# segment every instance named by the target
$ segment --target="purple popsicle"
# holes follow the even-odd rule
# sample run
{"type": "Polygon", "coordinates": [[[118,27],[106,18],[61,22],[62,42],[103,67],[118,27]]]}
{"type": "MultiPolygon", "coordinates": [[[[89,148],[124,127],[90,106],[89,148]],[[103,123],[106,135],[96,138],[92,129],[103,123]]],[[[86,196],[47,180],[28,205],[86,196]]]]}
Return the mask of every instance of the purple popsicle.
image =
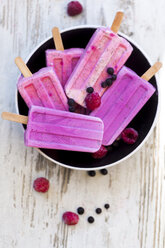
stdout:
{"type": "Polygon", "coordinates": [[[101,118],[104,124],[104,131],[103,140],[102,144],[106,146],[111,145],[120,134],[136,115],[149,99],[154,93],[156,89],[147,81],[161,68],[161,64],[162,63],[158,62],[153,66],[140,78],[135,72],[128,68],[124,66],[123,67],[118,74],[118,78],[117,79],[110,88],[106,91],[102,97],[102,101],[100,107],[94,110],[90,115],[101,118]]]}
{"type": "Polygon", "coordinates": [[[51,149],[67,150],[71,151],[92,152],[96,152],[100,147],[102,143],[103,131],[104,126],[102,120],[96,117],[95,117],[68,112],[47,108],[36,106],[32,106],[29,111],[28,117],[5,112],[4,111],[2,115],[3,119],[5,119],[22,123],[27,124],[27,128],[25,132],[25,145],[35,147],[51,149]]]}

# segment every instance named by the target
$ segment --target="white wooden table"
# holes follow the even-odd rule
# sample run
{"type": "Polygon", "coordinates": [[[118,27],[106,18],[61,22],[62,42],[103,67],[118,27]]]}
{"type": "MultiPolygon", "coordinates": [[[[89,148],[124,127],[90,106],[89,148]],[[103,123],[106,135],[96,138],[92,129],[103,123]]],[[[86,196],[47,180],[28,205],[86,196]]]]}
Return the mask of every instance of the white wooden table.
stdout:
{"type": "MultiPolygon", "coordinates": [[[[143,148],[127,161],[109,169],[109,175],[103,176],[98,172],[95,178],[87,176],[86,172],[65,169],[46,160],[35,150],[24,146],[23,133],[20,125],[0,120],[0,166],[1,170],[0,177],[0,248],[27,248],[31,247],[40,248],[72,248],[76,247],[81,248],[88,247],[103,248],[162,248],[165,241],[163,243],[164,211],[164,193],[163,189],[164,169],[164,110],[163,105],[157,126],[143,148]],[[86,213],[81,217],[78,226],[65,226],[61,220],[62,213],[67,210],[76,211],[77,206],[84,206],[86,213]],[[43,195],[34,191],[32,187],[33,179],[45,175],[50,181],[50,191],[43,195]],[[98,216],[94,213],[95,207],[103,207],[105,202],[109,202],[111,207],[108,211],[104,210],[102,214],[98,216]],[[89,224],[86,219],[90,214],[96,218],[94,224],[89,224]]],[[[15,93],[18,71],[14,63],[14,58],[19,55],[25,59],[38,43],[50,36],[52,27],[56,25],[61,29],[77,25],[89,24],[110,25],[117,10],[121,9],[125,10],[125,19],[120,30],[136,41],[146,52],[153,62],[157,60],[163,60],[163,53],[165,41],[165,19],[164,15],[165,5],[165,0],[94,0],[81,0],[85,11],[77,17],[68,17],[66,13],[67,0],[0,0],[0,87],[0,110],[15,111],[15,93]]],[[[164,95],[165,75],[162,69],[160,77],[162,101],[165,105],[164,95]]]]}

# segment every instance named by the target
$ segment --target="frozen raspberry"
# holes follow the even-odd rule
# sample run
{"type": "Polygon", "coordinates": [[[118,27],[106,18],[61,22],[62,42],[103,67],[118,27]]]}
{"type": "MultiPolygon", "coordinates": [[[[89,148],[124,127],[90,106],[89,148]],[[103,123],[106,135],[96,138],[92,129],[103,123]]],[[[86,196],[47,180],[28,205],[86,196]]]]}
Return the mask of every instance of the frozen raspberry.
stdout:
{"type": "Polygon", "coordinates": [[[86,105],[86,106],[89,110],[93,110],[99,107],[101,103],[101,98],[97,92],[93,92],[93,93],[87,95],[85,99],[86,105]]]}
{"type": "Polygon", "coordinates": [[[75,213],[71,212],[65,212],[63,215],[63,219],[65,224],[69,225],[73,225],[77,224],[79,220],[79,216],[75,213]]]}
{"type": "Polygon", "coordinates": [[[106,157],[107,152],[108,152],[106,148],[102,145],[101,147],[97,152],[93,153],[92,152],[92,157],[96,159],[100,159],[104,157],[105,155],[106,157]]]}
{"type": "Polygon", "coordinates": [[[125,143],[130,144],[134,144],[136,141],[138,137],[138,133],[135,129],[131,128],[127,128],[121,133],[121,137],[125,143]]]}
{"type": "Polygon", "coordinates": [[[70,1],[72,2],[68,3],[67,10],[67,12],[69,16],[73,16],[77,15],[81,13],[83,9],[82,4],[81,6],[80,2],[76,1],[70,1]]]}
{"type": "Polygon", "coordinates": [[[38,192],[40,192],[44,193],[48,191],[49,187],[49,182],[46,178],[42,177],[35,179],[33,184],[33,188],[38,192]]]}

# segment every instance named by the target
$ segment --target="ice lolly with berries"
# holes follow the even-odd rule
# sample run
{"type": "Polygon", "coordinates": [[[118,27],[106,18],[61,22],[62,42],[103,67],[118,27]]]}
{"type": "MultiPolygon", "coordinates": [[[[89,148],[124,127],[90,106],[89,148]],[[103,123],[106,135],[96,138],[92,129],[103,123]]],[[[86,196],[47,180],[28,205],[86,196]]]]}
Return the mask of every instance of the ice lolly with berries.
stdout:
{"type": "Polygon", "coordinates": [[[102,97],[102,101],[100,107],[95,110],[89,115],[101,118],[104,124],[104,129],[103,142],[102,144],[106,146],[111,145],[115,140],[132,120],[155,92],[155,88],[148,82],[157,71],[161,68],[162,64],[159,62],[157,62],[144,73],[141,78],[132,70],[124,66],[123,67],[118,74],[118,78],[114,83],[109,90],[106,91],[102,97]]]}
{"type": "Polygon", "coordinates": [[[76,48],[64,49],[60,33],[58,28],[56,27],[55,26],[52,30],[53,37],[56,49],[50,49],[46,50],[46,62],[47,66],[49,66],[53,67],[63,87],[64,87],[68,79],[75,67],[79,59],[83,53],[84,51],[84,49],[80,48],[76,48]]]}
{"type": "Polygon", "coordinates": [[[65,86],[65,91],[68,97],[73,99],[79,104],[85,107],[85,99],[89,91],[87,90],[93,88],[99,95],[101,97],[107,88],[104,86],[109,86],[116,78],[116,74],[124,64],[132,52],[133,48],[127,40],[117,35],[118,30],[120,26],[123,16],[123,12],[117,12],[116,16],[112,25],[111,28],[107,27],[101,27],[97,29],[91,38],[83,54],[77,64],[73,72],[67,82],[65,86]],[[107,85],[104,83],[107,82],[107,85]]]}
{"type": "Polygon", "coordinates": [[[17,86],[19,92],[29,108],[33,105],[41,106],[51,108],[62,110],[68,110],[67,98],[59,80],[56,75],[52,67],[46,67],[41,69],[37,72],[33,74],[30,71],[26,65],[20,57],[15,58],[15,62],[18,67],[24,76],[19,78],[17,86]]]}
{"type": "Polygon", "coordinates": [[[36,106],[32,106],[29,111],[28,117],[26,116],[18,115],[6,112],[2,112],[2,118],[5,119],[22,123],[27,124],[27,128],[25,132],[25,145],[33,147],[52,149],[67,150],[71,151],[92,152],[96,152],[100,147],[102,143],[103,131],[103,124],[102,120],[96,117],[89,116],[68,112],[47,108],[36,106]]]}

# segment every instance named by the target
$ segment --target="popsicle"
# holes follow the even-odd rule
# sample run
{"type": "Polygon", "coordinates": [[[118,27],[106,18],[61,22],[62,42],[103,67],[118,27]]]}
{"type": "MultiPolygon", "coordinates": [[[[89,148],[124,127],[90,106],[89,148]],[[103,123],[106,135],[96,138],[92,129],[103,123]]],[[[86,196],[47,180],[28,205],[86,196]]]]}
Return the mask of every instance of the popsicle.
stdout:
{"type": "Polygon", "coordinates": [[[41,106],[58,109],[61,110],[68,110],[67,98],[59,80],[56,75],[52,67],[46,67],[41,69],[37,72],[33,74],[30,71],[26,65],[20,57],[15,58],[15,62],[18,67],[24,76],[19,78],[17,86],[19,92],[29,108],[33,105],[41,106]]]}
{"type": "Polygon", "coordinates": [[[101,118],[104,124],[104,131],[103,140],[102,144],[106,146],[111,145],[115,140],[141,109],[149,99],[155,92],[155,88],[148,82],[157,71],[161,68],[162,64],[159,62],[157,62],[144,73],[141,78],[132,70],[124,66],[123,67],[118,74],[118,78],[114,83],[109,90],[106,91],[102,97],[102,101],[100,107],[94,110],[90,115],[101,118]]]}
{"type": "Polygon", "coordinates": [[[52,30],[53,37],[56,49],[50,49],[46,50],[46,62],[47,66],[49,66],[53,67],[63,87],[64,87],[68,79],[75,67],[79,59],[83,53],[84,51],[84,49],[80,48],[76,48],[64,49],[60,33],[58,28],[56,27],[55,26],[52,30]]]}
{"type": "Polygon", "coordinates": [[[36,106],[32,106],[29,111],[28,117],[5,112],[2,113],[2,118],[5,119],[22,123],[27,124],[27,128],[25,132],[25,145],[34,147],[65,150],[87,152],[93,152],[98,151],[100,147],[102,142],[103,132],[103,125],[102,120],[96,117],[87,116],[79,114],[68,112],[47,108],[36,106]]]}
{"type": "Polygon", "coordinates": [[[117,73],[124,64],[130,55],[133,49],[127,40],[117,35],[118,30],[120,26],[123,16],[123,12],[117,12],[116,16],[112,25],[111,28],[107,27],[102,27],[97,29],[91,38],[83,54],[77,64],[73,72],[67,82],[65,86],[65,91],[68,97],[73,99],[79,104],[85,107],[85,98],[87,94],[87,88],[92,87],[101,97],[106,89],[102,87],[102,83],[109,77],[107,72],[108,68],[113,70],[115,74],[117,73]]]}

